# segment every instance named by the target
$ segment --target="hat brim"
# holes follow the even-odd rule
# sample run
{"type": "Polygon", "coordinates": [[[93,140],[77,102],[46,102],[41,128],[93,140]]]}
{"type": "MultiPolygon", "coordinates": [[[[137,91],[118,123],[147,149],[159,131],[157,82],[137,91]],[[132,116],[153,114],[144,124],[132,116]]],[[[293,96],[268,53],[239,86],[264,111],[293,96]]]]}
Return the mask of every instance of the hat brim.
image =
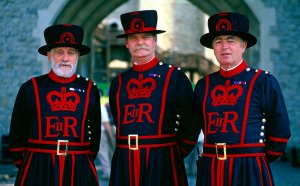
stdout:
{"type": "Polygon", "coordinates": [[[88,54],[91,50],[88,46],[75,44],[65,43],[61,43],[63,44],[51,44],[45,45],[39,48],[38,51],[41,54],[47,56],[47,52],[48,52],[52,49],[58,47],[71,47],[77,49],[79,52],[80,56],[88,54]]]}
{"type": "Polygon", "coordinates": [[[219,31],[221,32],[210,33],[204,34],[200,39],[200,43],[204,46],[212,49],[212,43],[215,37],[222,35],[234,35],[240,37],[245,41],[247,42],[247,48],[249,48],[256,44],[257,42],[257,38],[253,35],[249,33],[240,32],[234,31],[219,31]]]}
{"type": "Polygon", "coordinates": [[[156,30],[154,31],[146,31],[136,32],[128,34],[121,34],[116,36],[116,38],[126,38],[128,35],[142,33],[147,33],[160,34],[165,32],[167,31],[161,30],[156,30]]]}

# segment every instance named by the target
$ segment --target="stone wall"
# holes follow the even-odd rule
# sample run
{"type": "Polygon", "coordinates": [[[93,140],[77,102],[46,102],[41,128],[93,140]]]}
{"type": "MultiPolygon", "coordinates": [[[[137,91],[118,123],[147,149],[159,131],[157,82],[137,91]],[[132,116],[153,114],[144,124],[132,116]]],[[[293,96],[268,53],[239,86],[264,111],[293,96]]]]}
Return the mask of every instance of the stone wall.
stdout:
{"type": "Polygon", "coordinates": [[[26,81],[28,79],[33,75],[37,75],[41,74],[41,65],[37,63],[36,54],[40,43],[39,39],[32,36],[33,30],[36,26],[38,18],[37,10],[42,9],[48,6],[51,0],[36,0],[32,1],[22,0],[0,0],[0,15],[1,19],[0,30],[0,66],[1,72],[0,95],[0,136],[8,133],[11,114],[13,106],[18,89],[22,82],[26,81]]]}
{"type": "Polygon", "coordinates": [[[276,11],[276,25],[270,30],[270,34],[278,38],[279,47],[271,50],[271,55],[270,59],[272,60],[274,72],[280,83],[285,99],[291,123],[292,136],[289,142],[289,150],[293,147],[297,147],[298,157],[300,163],[300,123],[298,120],[300,117],[300,98],[299,94],[300,88],[300,64],[299,62],[300,58],[300,54],[299,50],[300,44],[299,36],[300,32],[300,1],[296,0],[280,1],[282,0],[263,0],[264,4],[269,7],[274,7],[276,11]]]}

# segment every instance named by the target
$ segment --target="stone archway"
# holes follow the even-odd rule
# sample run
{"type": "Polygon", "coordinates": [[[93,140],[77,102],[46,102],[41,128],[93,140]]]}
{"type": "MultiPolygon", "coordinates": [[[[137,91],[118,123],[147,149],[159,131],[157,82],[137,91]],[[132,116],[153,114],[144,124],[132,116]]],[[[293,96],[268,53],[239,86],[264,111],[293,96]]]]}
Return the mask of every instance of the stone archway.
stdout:
{"type": "MultiPolygon", "coordinates": [[[[122,4],[127,2],[129,0],[117,0],[111,1],[101,0],[93,1],[79,0],[74,1],[69,1],[62,9],[56,18],[53,24],[65,23],[69,23],[81,25],[83,28],[84,26],[85,34],[84,43],[92,47],[92,41],[93,33],[95,29],[99,22],[103,19],[111,12],[116,8],[122,4]]],[[[83,56],[80,60],[82,61],[78,65],[78,69],[80,73],[86,76],[90,73],[89,65],[90,67],[91,55],[86,55],[88,56],[83,56]]]]}
{"type": "MultiPolygon", "coordinates": [[[[84,27],[85,31],[85,39],[84,43],[89,44],[87,45],[92,46],[92,41],[93,33],[99,22],[100,22],[115,9],[119,6],[127,2],[129,0],[119,0],[109,1],[103,0],[93,1],[77,0],[75,1],[69,1],[61,10],[55,20],[53,24],[64,23],[69,23],[78,24],[84,27]]],[[[255,15],[249,7],[244,1],[236,0],[209,0],[205,1],[191,0],[187,0],[207,14],[210,15],[223,11],[235,11],[240,12],[245,14],[249,17],[251,25],[250,32],[257,36],[259,40],[260,29],[258,20],[255,15]]],[[[257,45],[249,50],[248,51],[245,56],[246,60],[251,61],[251,65],[257,66],[257,64],[259,61],[259,46],[257,45]]],[[[90,71],[90,63],[91,59],[90,55],[81,57],[81,62],[79,68],[80,74],[88,75],[90,71]]]]}

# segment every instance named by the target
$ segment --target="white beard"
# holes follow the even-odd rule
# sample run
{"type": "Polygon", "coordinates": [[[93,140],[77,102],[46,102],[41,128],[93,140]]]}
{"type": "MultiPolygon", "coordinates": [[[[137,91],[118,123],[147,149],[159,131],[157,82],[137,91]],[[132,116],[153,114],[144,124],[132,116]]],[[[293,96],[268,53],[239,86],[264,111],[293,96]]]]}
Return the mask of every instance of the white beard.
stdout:
{"type": "Polygon", "coordinates": [[[77,66],[78,61],[78,57],[75,64],[75,65],[68,64],[70,69],[63,69],[59,66],[67,63],[63,62],[60,62],[56,64],[52,61],[54,61],[52,57],[51,56],[50,64],[51,62],[51,67],[53,71],[56,75],[61,77],[68,78],[75,74],[77,66]]]}

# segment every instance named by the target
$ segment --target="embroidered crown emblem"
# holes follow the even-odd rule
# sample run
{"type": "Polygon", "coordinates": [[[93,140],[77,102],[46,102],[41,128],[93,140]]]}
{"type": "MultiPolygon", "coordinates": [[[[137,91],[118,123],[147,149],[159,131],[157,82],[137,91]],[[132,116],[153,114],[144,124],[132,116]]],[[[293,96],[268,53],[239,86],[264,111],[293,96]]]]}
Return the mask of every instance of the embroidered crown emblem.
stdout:
{"type": "Polygon", "coordinates": [[[66,87],[62,87],[61,90],[61,92],[55,91],[53,91],[49,92],[46,98],[48,103],[50,104],[52,112],[53,111],[76,111],[77,108],[76,108],[80,101],[80,98],[78,94],[74,92],[66,92],[66,87]]]}
{"type": "Polygon", "coordinates": [[[213,106],[230,105],[234,105],[236,104],[238,99],[243,93],[243,89],[241,85],[230,85],[230,80],[228,80],[225,82],[225,86],[219,85],[218,85],[215,87],[213,89],[211,93],[212,103],[213,106]]]}
{"type": "Polygon", "coordinates": [[[156,87],[156,83],[154,79],[152,78],[143,78],[143,74],[140,74],[138,78],[139,79],[130,79],[126,86],[126,89],[128,93],[128,97],[129,99],[144,98],[149,98],[156,87]]]}

